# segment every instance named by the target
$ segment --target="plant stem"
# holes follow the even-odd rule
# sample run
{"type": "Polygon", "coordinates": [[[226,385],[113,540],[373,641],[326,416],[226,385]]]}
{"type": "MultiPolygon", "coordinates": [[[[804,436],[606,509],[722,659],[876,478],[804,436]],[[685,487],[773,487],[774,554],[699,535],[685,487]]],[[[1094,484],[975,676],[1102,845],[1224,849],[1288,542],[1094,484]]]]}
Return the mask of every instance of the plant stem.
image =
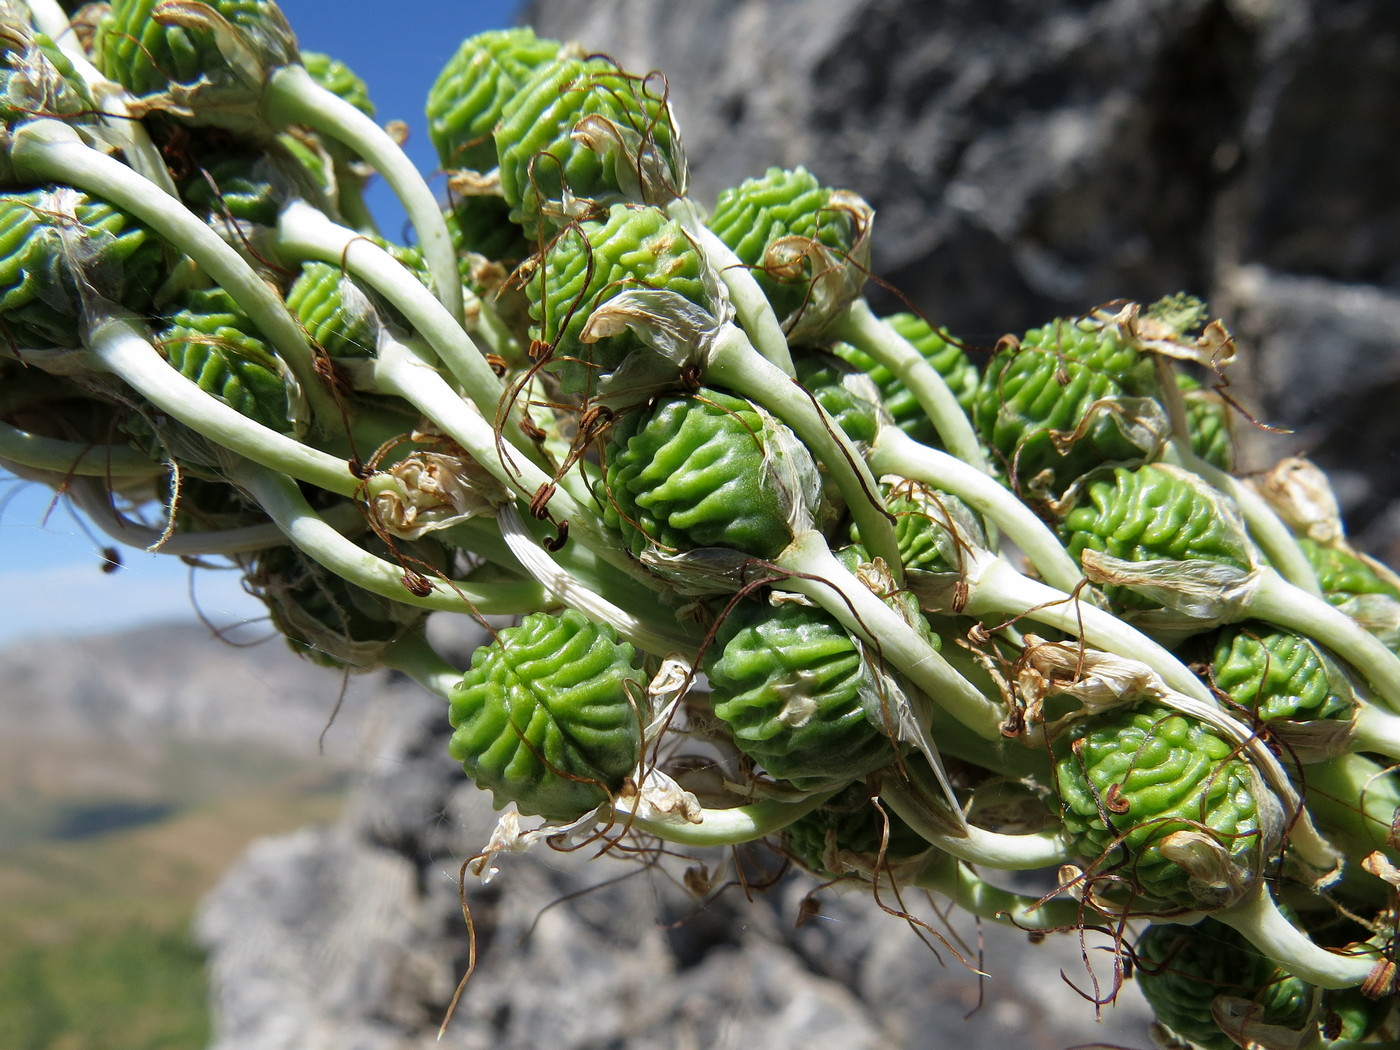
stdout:
{"type": "Polygon", "coordinates": [[[155,349],[143,327],[130,317],[112,316],[91,320],[85,337],[88,347],[104,366],[162,411],[222,447],[255,462],[343,496],[354,497],[360,483],[345,462],[270,429],[246,417],[208,393],[174,369],[155,349]]]}
{"type": "Polygon", "coordinates": [[[1244,899],[1228,908],[1212,913],[1212,917],[1236,930],[1264,955],[1295,976],[1319,987],[1332,989],[1354,987],[1366,980],[1376,962],[1373,957],[1340,955],[1321,948],[1288,921],[1278,909],[1266,883],[1261,880],[1244,899]]]}
{"type": "Polygon", "coordinates": [[[993,886],[976,875],[965,862],[949,854],[938,852],[912,882],[916,887],[941,894],[963,910],[979,917],[1004,923],[1029,931],[1050,931],[1080,929],[1083,924],[1082,906],[1076,901],[1062,898],[1040,899],[993,886]]]}
{"type": "Polygon", "coordinates": [[[435,286],[435,293],[454,318],[462,318],[462,284],[452,240],[437,199],[400,147],[376,122],[349,103],[317,84],[301,65],[288,65],[275,70],[267,81],[263,111],[270,122],[280,127],[298,122],[338,140],[370,162],[396,194],[418,234],[421,249],[435,286]]]}
{"type": "Polygon", "coordinates": [[[724,386],[769,410],[798,436],[839,488],[869,553],[884,559],[902,583],[902,564],[891,520],[879,497],[879,487],[865,460],[812,395],[755,350],[741,330],[729,324],[727,333],[721,336],[705,366],[705,381],[724,386]]]}
{"type": "Polygon", "coordinates": [[[314,355],[306,336],[275,291],[251,267],[248,262],[196,216],[161,192],[152,182],[121,163],[83,144],[72,128],[54,119],[28,122],[13,133],[10,158],[18,174],[35,181],[63,183],[107,199],[193,259],[236,300],[260,333],[265,336],[291,371],[311,405],[314,419],[324,426],[340,417],[333,399],[315,369],[314,355]]]}
{"type": "Polygon", "coordinates": [[[703,808],[701,823],[674,823],[631,816],[615,802],[619,820],[632,828],[652,835],[674,844],[695,847],[738,845],[757,840],[776,833],[820,806],[837,792],[817,793],[797,802],[766,800],[729,808],[703,808]]]}
{"type": "Polygon", "coordinates": [[[292,543],[329,571],[366,590],[404,604],[428,609],[464,613],[475,618],[486,615],[520,615],[540,610],[549,604],[541,587],[532,581],[480,583],[424,578],[428,593],[419,594],[409,588],[404,568],[367,552],[346,538],[315,512],[290,478],[246,461],[229,466],[229,479],[250,493],[292,543]]]}
{"type": "Polygon", "coordinates": [[[949,453],[984,474],[991,472],[980,442],[968,418],[944,378],[911,343],[874,314],[865,299],[857,299],[836,322],[828,334],[835,339],[849,343],[865,353],[889,370],[914,396],[927,415],[949,453]]]}
{"type": "Polygon", "coordinates": [[[1014,543],[1048,585],[1062,591],[1073,592],[1082,584],[1083,573],[1055,536],[1039,517],[991,476],[951,455],[916,442],[895,425],[884,425],[866,459],[876,475],[893,474],[932,485],[957,497],[991,522],[1014,543]]]}
{"type": "Polygon", "coordinates": [[[809,596],[848,630],[866,642],[880,659],[905,676],[925,697],[986,739],[997,739],[1005,713],[999,704],[988,698],[951,666],[917,631],[836,560],[820,533],[811,530],[797,537],[774,563],[793,574],[776,584],[783,589],[809,596]]]}
{"type": "Polygon", "coordinates": [[[155,477],[165,472],[166,466],[126,445],[101,445],[42,436],[0,421],[0,459],[35,469],[50,471],[65,477],[101,477],[124,478],[155,477]]]}

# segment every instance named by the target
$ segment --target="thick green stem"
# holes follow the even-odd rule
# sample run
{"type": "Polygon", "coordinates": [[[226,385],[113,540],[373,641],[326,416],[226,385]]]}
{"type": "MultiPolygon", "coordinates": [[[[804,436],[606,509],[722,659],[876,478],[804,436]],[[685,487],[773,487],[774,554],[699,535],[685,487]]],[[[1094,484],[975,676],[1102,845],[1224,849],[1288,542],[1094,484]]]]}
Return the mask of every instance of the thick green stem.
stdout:
{"type": "MultiPolygon", "coordinates": [[[[949,664],[908,622],[867,588],[836,559],[820,534],[811,530],[795,538],[792,544],[775,560],[778,566],[794,574],[780,582],[783,589],[809,596],[870,647],[876,656],[908,679],[928,699],[986,739],[998,739],[1005,714],[1000,704],[985,696],[949,664]]],[[[920,719],[921,727],[926,727],[927,719],[920,719]]]]}
{"type": "Polygon", "coordinates": [[[462,399],[426,358],[430,353],[395,340],[384,333],[372,365],[375,384],[380,391],[403,398],[420,411],[505,486],[526,501],[533,503],[540,492],[551,491],[546,505],[556,521],[568,522],[570,541],[578,540],[618,571],[651,587],[653,580],[603,526],[601,517],[594,509],[576,500],[568,491],[556,487],[551,476],[521,456],[499,438],[476,406],[462,399]]]}
{"type": "Polygon", "coordinates": [[[366,590],[404,604],[432,610],[450,611],[478,617],[486,615],[520,615],[540,610],[549,604],[541,587],[532,581],[480,583],[417,577],[411,590],[405,568],[380,558],[354,544],[316,513],[290,478],[246,462],[232,465],[229,470],[230,480],[247,491],[270,516],[293,544],[329,571],[366,590]]]}
{"type": "Polygon", "coordinates": [[[979,917],[1008,924],[1027,931],[1052,931],[1081,929],[1083,924],[1082,906],[1077,901],[1061,898],[1043,900],[993,886],[979,877],[962,861],[948,854],[936,853],[930,863],[920,871],[913,882],[916,887],[934,892],[946,897],[961,909],[979,917]]]}
{"type": "Polygon", "coordinates": [[[233,297],[291,371],[312,407],[313,417],[324,427],[341,418],[334,401],[316,370],[314,354],[306,336],[275,291],[251,267],[249,263],[194,214],[176,204],[152,182],[120,162],[84,145],[71,128],[55,119],[28,122],[14,132],[10,157],[17,174],[34,181],[63,183],[107,199],[194,260],[233,297]]]}
{"type": "Polygon", "coordinates": [[[929,843],[962,861],[1000,870],[1032,870],[1057,866],[1071,861],[1074,855],[1060,832],[1055,830],[1018,835],[1000,834],[966,824],[961,834],[951,832],[943,820],[931,819],[925,800],[927,796],[919,787],[894,773],[881,776],[879,784],[880,797],[896,815],[929,843]]]}
{"type": "Polygon", "coordinates": [[[436,197],[399,146],[376,122],[346,101],[318,85],[300,64],[278,68],[268,79],[264,105],[269,121],[280,126],[301,123],[342,143],[370,162],[398,197],[417,232],[423,256],[434,281],[436,295],[454,318],[462,318],[462,283],[450,234],[436,197]]]}
{"type": "Polygon", "coordinates": [[[927,415],[949,453],[985,474],[991,472],[980,442],[970,421],[941,374],[931,366],[919,351],[888,324],[875,315],[865,300],[857,299],[834,325],[829,336],[855,346],[889,370],[914,396],[927,415]]]}
{"type": "Polygon", "coordinates": [[[99,445],[41,436],[0,421],[0,459],[36,469],[50,471],[62,476],[127,478],[153,477],[165,472],[166,466],[126,445],[99,445]]]}
{"type": "Polygon", "coordinates": [[[726,387],[769,410],[793,431],[823,467],[842,494],[868,551],[884,560],[902,583],[902,564],[890,516],[884,510],[877,483],[864,458],[815,399],[794,380],[756,352],[740,330],[728,325],[728,337],[722,336],[705,366],[706,381],[726,387]]]}
{"type": "Polygon", "coordinates": [[[308,446],[253,421],[206,392],[169,365],[150,342],[142,326],[130,318],[112,317],[92,320],[86,339],[89,348],[107,369],[164,412],[225,449],[258,463],[343,496],[354,496],[360,483],[344,461],[308,446]]]}
{"type": "Polygon", "coordinates": [[[754,841],[776,833],[825,803],[836,792],[823,792],[797,802],[766,800],[730,808],[704,808],[700,823],[668,822],[629,816],[624,810],[617,813],[618,822],[671,843],[691,847],[732,846],[754,841]]]}
{"type": "Polygon", "coordinates": [[[989,475],[953,456],[915,442],[896,426],[885,425],[867,457],[872,470],[878,475],[892,474],[930,484],[957,497],[992,523],[1014,543],[1049,586],[1068,592],[1076,591],[1083,579],[1083,573],[1044,522],[1008,490],[989,475]]]}
{"type": "Polygon", "coordinates": [[[450,700],[453,690],[462,680],[463,672],[451,664],[433,648],[421,628],[404,635],[391,644],[382,655],[381,660],[385,666],[406,674],[430,693],[446,701],[450,700]]]}
{"type": "Polygon", "coordinates": [[[1000,558],[987,552],[974,552],[965,579],[966,602],[954,611],[977,618],[1015,617],[1029,619],[1082,639],[1093,647],[1143,663],[1157,673],[1171,689],[1214,707],[1219,705],[1203,682],[1179,659],[1156,642],[1109,613],[1078,598],[1025,577],[1000,558]]]}
{"type": "Polygon", "coordinates": [[[694,240],[727,289],[738,321],[759,353],[790,378],[796,374],[786,336],[765,294],[750,270],[725,243],[704,224],[696,213],[693,202],[685,197],[672,203],[668,209],[694,240]]]}
{"type": "Polygon", "coordinates": [[[1317,945],[1285,918],[1276,905],[1266,883],[1261,880],[1244,900],[1226,909],[1212,913],[1212,917],[1238,931],[1259,951],[1296,977],[1322,988],[1346,988],[1358,986],[1368,977],[1377,960],[1369,955],[1342,955],[1328,951],[1317,945]]]}

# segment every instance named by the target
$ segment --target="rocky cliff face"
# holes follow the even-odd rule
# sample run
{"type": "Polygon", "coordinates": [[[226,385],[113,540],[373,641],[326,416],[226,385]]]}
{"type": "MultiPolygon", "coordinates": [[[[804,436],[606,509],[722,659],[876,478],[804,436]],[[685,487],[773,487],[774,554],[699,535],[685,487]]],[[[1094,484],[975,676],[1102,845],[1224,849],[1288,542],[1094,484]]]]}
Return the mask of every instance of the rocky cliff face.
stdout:
{"type": "MultiPolygon", "coordinates": [[[[1232,390],[1266,419],[1291,425],[1341,483],[1355,531],[1390,558],[1400,555],[1400,412],[1400,142],[1387,123],[1400,89],[1400,7],[1386,0],[869,0],[534,0],[526,16],[545,35],[576,38],[638,70],[660,68],[668,75],[701,200],[771,164],[809,166],[826,182],[860,191],[878,208],[875,269],[934,319],[977,343],[1119,297],[1151,300],[1181,288],[1205,295],[1230,322],[1253,366],[1232,390]]],[[[379,756],[339,825],[260,843],[208,900],[199,929],[213,955],[220,1050],[404,1050],[411,1047],[880,1047],[1146,1045],[1145,1015],[1130,994],[1095,1028],[1093,1007],[1065,985],[1094,993],[1075,942],[1032,949],[1013,931],[964,929],[957,949],[993,976],[980,984],[943,944],[936,952],[865,896],[828,898],[819,918],[794,925],[810,883],[787,881],[750,904],[736,888],[699,904],[679,887],[690,860],[658,868],[622,858],[584,863],[595,850],[509,858],[499,879],[468,894],[482,955],[445,1041],[434,1044],[438,1024],[468,959],[456,884],[459,865],[484,843],[493,816],[445,756],[445,727],[438,705],[397,695],[376,730],[379,756]]]]}

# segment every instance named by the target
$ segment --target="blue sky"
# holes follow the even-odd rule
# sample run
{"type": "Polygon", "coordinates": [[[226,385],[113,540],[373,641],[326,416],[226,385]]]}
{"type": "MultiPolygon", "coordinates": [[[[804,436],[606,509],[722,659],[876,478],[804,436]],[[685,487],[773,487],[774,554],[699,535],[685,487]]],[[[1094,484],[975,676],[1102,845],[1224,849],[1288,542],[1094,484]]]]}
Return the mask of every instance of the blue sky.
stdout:
{"type": "MultiPolygon", "coordinates": [[[[64,505],[53,506],[51,493],[35,485],[24,485],[0,471],[0,646],[38,635],[96,632],[145,622],[194,617],[192,597],[210,620],[221,625],[260,616],[261,606],[242,592],[234,572],[191,572],[177,559],[123,548],[124,568],[112,574],[102,573],[99,551],[106,541],[83,526],[64,505]]],[[[367,0],[285,0],[282,6],[304,49],[328,52],[346,63],[367,82],[381,121],[402,120],[410,124],[409,155],[424,173],[434,170],[435,157],[425,132],[423,101],[438,72],[462,39],[482,30],[512,25],[518,0],[405,0],[401,3],[367,0]]],[[[369,199],[387,229],[393,230],[401,220],[382,189],[369,199]]]]}

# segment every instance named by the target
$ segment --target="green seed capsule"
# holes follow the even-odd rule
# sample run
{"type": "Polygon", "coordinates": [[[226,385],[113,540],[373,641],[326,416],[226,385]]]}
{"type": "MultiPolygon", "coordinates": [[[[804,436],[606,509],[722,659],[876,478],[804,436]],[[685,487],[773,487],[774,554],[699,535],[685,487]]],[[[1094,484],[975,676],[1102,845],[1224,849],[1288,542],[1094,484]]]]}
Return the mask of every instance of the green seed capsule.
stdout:
{"type": "Polygon", "coordinates": [[[560,56],[561,46],[557,41],[537,38],[529,27],[483,32],[464,41],[443,68],[427,96],[428,133],[444,170],[469,169],[485,173],[498,165],[493,133],[509,100],[515,96],[534,73],[560,56]]]}
{"type": "Polygon", "coordinates": [[[204,78],[225,90],[229,100],[245,101],[262,87],[247,83],[247,70],[231,66],[219,44],[231,32],[238,45],[266,71],[299,61],[295,37],[277,5],[269,0],[206,0],[207,17],[176,23],[154,17],[160,0],[115,0],[98,25],[94,43],[94,63],[105,74],[139,96],[167,91],[176,85],[193,86],[204,78]]]}
{"type": "Polygon", "coordinates": [[[1299,721],[1350,717],[1355,708],[1354,694],[1343,674],[1318,644],[1303,636],[1258,622],[1225,627],[1216,638],[1212,668],[1212,681],[1236,704],[1264,722],[1280,719],[1299,721]]]}
{"type": "Polygon", "coordinates": [[[573,820],[616,795],[639,763],[644,710],[639,708],[647,677],[635,664],[633,647],[616,639],[612,630],[570,609],[561,615],[538,613],[526,617],[519,626],[502,630],[491,644],[479,647],[450,701],[450,720],[454,730],[448,750],[478,785],[492,791],[498,807],[513,801],[522,812],[559,820],[573,820]]]}
{"type": "Polygon", "coordinates": [[[847,632],[824,611],[788,602],[775,607],[765,601],[744,601],[726,618],[705,663],[715,714],[729,726],[737,746],[773,776],[809,791],[839,786],[891,763],[896,749],[884,728],[882,711],[893,717],[894,705],[882,706],[881,686],[847,632]]]}
{"type": "MultiPolygon", "coordinates": [[[[264,551],[252,558],[245,575],[248,588],[267,605],[273,623],[294,651],[320,664],[341,669],[366,670],[378,667],[386,650],[410,630],[420,630],[427,611],[371,593],[330,572],[291,546],[264,551]]],[[[422,559],[443,555],[420,544],[415,548],[401,547],[400,553],[422,559]]]]}
{"type": "Polygon", "coordinates": [[[928,851],[930,845],[889,809],[877,808],[869,788],[859,782],[844,789],[820,807],[788,826],[783,833],[783,850],[806,870],[823,878],[844,877],[855,871],[871,873],[881,864],[891,865],[928,851]]]}
{"type": "MultiPolygon", "coordinates": [[[[1157,902],[1193,910],[1222,908],[1239,899],[1257,879],[1272,847],[1265,839],[1254,775],[1235,747],[1204,725],[1158,707],[1146,707],[1116,709],[1080,723],[1060,748],[1054,772],[1064,827],[1094,877],[1125,881],[1122,893],[1134,909],[1150,908],[1157,902]]],[[[1116,895],[1112,883],[1094,882],[1095,891],[1111,899],[1116,895]]]]}
{"type": "Polygon", "coordinates": [[[1297,540],[1317,576],[1319,585],[1330,603],[1340,605],[1351,599],[1365,595],[1377,595],[1400,600],[1400,590],[1380,574],[1362,557],[1343,546],[1322,544],[1301,535],[1297,540]]]}
{"type": "Polygon", "coordinates": [[[894,517],[896,540],[905,569],[937,573],[965,572],[969,544],[979,549],[986,549],[986,536],[977,518],[960,499],[919,482],[901,481],[890,489],[885,501],[886,510],[894,517]]]}
{"type": "Polygon", "coordinates": [[[275,227],[280,209],[286,198],[289,181],[276,168],[266,153],[203,153],[199,155],[198,166],[178,183],[180,195],[190,209],[221,228],[230,220],[267,228],[275,227]]]}
{"type": "MultiPolygon", "coordinates": [[[[884,319],[899,335],[912,344],[946,382],[963,410],[970,418],[979,380],[978,369],[946,330],[935,330],[919,316],[911,313],[897,313],[884,319]]],[[[834,353],[869,376],[879,388],[884,408],[903,431],[917,442],[938,448],[942,447],[937,431],[914,395],[886,368],[860,350],[846,343],[837,343],[831,348],[834,353]]]]}
{"type": "Polygon", "coordinates": [[[641,78],[624,72],[606,59],[562,58],[539,69],[504,106],[495,134],[502,194],[512,207],[512,216],[533,240],[542,238],[586,211],[620,202],[663,204],[684,195],[687,179],[686,162],[670,112],[664,81],[658,77],[641,78]]]}
{"type": "Polygon", "coordinates": [[[79,321],[83,305],[77,282],[104,298],[136,313],[145,313],[164,266],[164,246],[122,212],[103,201],[66,187],[0,195],[0,319],[12,345],[39,347],[76,347],[81,345],[79,321]]]}
{"type": "Polygon", "coordinates": [[[864,375],[833,355],[814,351],[795,355],[794,362],[798,383],[815,399],[855,446],[867,448],[873,444],[881,424],[878,391],[864,375]]]}
{"type": "Polygon", "coordinates": [[[990,361],[974,399],[973,420],[985,444],[999,456],[1016,489],[1054,496],[1064,492],[1077,478],[1106,464],[1140,461],[1154,444],[1150,434],[1167,435],[1163,417],[1144,419],[1142,398],[1153,389],[1153,366],[1147,358],[1125,342],[1116,329],[1091,320],[1060,320],[1027,333],[1017,346],[999,351],[990,361]],[[1147,435],[1137,428],[1145,423],[1147,435]]]}
{"type": "Polygon", "coordinates": [[[814,338],[832,317],[858,296],[864,283],[868,232],[872,211],[859,199],[823,186],[806,168],[774,169],[720,194],[707,225],[753,273],[791,338],[814,338]]]}
{"type": "MultiPolygon", "coordinates": [[[[1216,563],[1247,572],[1253,568],[1257,558],[1236,514],[1225,506],[1224,498],[1191,473],[1163,464],[1150,464],[1133,470],[1117,468],[1111,477],[1089,483],[1079,504],[1065,515],[1061,526],[1069,553],[1077,559],[1089,548],[1127,562],[1167,561],[1216,563]]],[[[1154,602],[1117,585],[1105,588],[1111,600],[1126,608],[1150,608],[1154,602]]]]}
{"type": "Polygon", "coordinates": [[[1201,388],[1195,380],[1181,372],[1176,372],[1176,380],[1182,390],[1192,451],[1204,461],[1226,472],[1232,471],[1235,458],[1234,434],[1230,407],[1218,393],[1201,388]]]}
{"type": "Polygon", "coordinates": [[[600,309],[626,291],[663,290],[711,314],[716,309],[704,258],[679,225],[657,208],[617,204],[608,211],[605,222],[586,221],[568,229],[552,242],[528,285],[534,338],[552,347],[548,368],[559,376],[565,393],[590,392],[599,377],[616,369],[628,354],[646,346],[631,327],[601,337],[589,327],[600,309]]]}
{"type": "Polygon", "coordinates": [[[250,419],[282,433],[291,431],[287,391],[280,363],[233,298],[220,288],[187,292],[178,306],[167,314],[167,325],[162,329],[156,342],[176,370],[250,419]]]}
{"type": "Polygon", "coordinates": [[[1206,917],[1194,926],[1152,925],[1135,945],[1136,979],[1158,1022],[1204,1050],[1233,1050],[1246,1042],[1232,1038],[1220,1027],[1212,1008],[1222,996],[1257,1005],[1256,1023],[1301,1031],[1311,1022],[1317,990],[1278,968],[1229,927],[1206,917]]]}
{"type": "Polygon", "coordinates": [[[312,261],[303,264],[301,273],[287,293],[286,304],[307,331],[308,336],[333,357],[366,357],[374,355],[380,324],[377,310],[362,290],[338,266],[312,261]]]}
{"type": "Polygon", "coordinates": [[[300,54],[300,59],[307,72],[316,83],[355,107],[367,116],[374,117],[375,107],[369,96],[367,84],[343,62],[323,53],[305,51],[300,54]]]}
{"type": "Polygon", "coordinates": [[[667,399],[623,416],[613,428],[606,454],[606,521],[622,532],[627,547],[638,555],[653,544],[671,554],[712,547],[726,548],[759,558],[775,558],[791,541],[790,507],[799,494],[775,468],[785,459],[796,474],[814,477],[816,469],[792,436],[747,401],[704,388],[695,394],[667,399]]]}

